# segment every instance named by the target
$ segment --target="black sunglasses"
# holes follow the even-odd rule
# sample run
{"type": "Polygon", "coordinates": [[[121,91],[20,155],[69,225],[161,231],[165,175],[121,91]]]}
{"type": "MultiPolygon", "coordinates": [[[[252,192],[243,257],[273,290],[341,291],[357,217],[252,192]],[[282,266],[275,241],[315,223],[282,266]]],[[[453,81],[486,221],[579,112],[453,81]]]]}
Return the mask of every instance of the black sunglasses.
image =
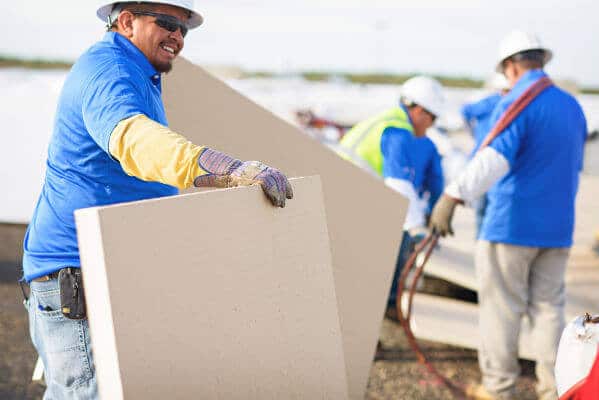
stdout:
{"type": "Polygon", "coordinates": [[[188,27],[176,17],[166,14],[157,13],[146,11],[130,11],[135,15],[152,16],[156,18],[153,22],[160,27],[170,32],[176,32],[179,28],[183,37],[185,37],[188,31],[188,27]]]}

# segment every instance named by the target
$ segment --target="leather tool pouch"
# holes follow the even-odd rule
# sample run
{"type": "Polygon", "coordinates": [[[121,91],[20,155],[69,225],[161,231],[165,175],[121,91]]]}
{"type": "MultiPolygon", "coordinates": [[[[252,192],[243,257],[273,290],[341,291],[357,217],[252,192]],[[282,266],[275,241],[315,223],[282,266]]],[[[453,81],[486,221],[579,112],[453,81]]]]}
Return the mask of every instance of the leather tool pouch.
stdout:
{"type": "Polygon", "coordinates": [[[61,308],[62,313],[66,318],[78,320],[86,318],[86,307],[81,272],[80,268],[67,267],[60,270],[58,278],[60,288],[61,308]]]}

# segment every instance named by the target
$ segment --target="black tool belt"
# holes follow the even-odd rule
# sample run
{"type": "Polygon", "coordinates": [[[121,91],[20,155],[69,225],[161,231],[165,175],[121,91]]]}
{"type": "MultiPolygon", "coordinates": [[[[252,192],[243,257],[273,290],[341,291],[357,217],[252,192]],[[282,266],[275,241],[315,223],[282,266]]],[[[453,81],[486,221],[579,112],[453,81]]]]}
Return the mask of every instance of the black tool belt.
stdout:
{"type": "Polygon", "coordinates": [[[58,278],[61,303],[61,310],[64,316],[70,319],[84,319],[86,316],[86,305],[82,277],[80,268],[70,267],[66,267],[52,273],[34,279],[31,281],[39,282],[43,282],[58,278]]]}
{"type": "Polygon", "coordinates": [[[84,319],[86,316],[86,307],[84,291],[81,272],[80,268],[67,267],[60,270],[58,276],[60,290],[61,306],[62,313],[69,319],[84,319]]]}

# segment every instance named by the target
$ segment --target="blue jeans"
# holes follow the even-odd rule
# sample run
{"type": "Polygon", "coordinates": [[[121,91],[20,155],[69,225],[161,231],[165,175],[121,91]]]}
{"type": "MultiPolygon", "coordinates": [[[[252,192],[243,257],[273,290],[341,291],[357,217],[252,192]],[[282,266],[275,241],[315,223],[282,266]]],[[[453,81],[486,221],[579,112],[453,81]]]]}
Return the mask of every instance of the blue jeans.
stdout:
{"type": "Polygon", "coordinates": [[[78,399],[98,399],[96,380],[87,320],[70,320],[61,313],[59,288],[57,279],[44,282],[30,282],[31,292],[27,305],[29,315],[30,333],[32,342],[43,362],[45,381],[47,386],[43,399],[47,400],[78,399]]]}

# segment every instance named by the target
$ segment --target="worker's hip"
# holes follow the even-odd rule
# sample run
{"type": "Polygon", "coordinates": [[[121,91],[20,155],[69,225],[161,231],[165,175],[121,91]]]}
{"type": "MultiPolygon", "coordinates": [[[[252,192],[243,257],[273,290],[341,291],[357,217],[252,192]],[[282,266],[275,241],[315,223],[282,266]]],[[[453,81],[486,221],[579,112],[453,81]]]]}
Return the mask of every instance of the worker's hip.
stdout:
{"type": "Polygon", "coordinates": [[[58,278],[43,282],[31,282],[30,286],[31,290],[26,305],[29,314],[30,332],[32,342],[43,361],[47,386],[47,394],[54,398],[65,398],[65,393],[81,392],[79,398],[94,398],[96,391],[95,377],[87,319],[76,320],[67,318],[61,309],[61,299],[58,278]]]}
{"type": "MultiPolygon", "coordinates": [[[[60,310],[66,318],[78,320],[86,318],[86,304],[81,271],[80,267],[64,267],[64,268],[46,275],[33,279],[30,283],[30,287],[32,291],[36,288],[45,287],[53,287],[57,284],[60,303],[57,307],[50,309],[50,306],[43,306],[45,311],[53,311],[60,310]]],[[[26,301],[27,297],[24,289],[23,293],[26,301]]],[[[54,290],[48,290],[49,293],[54,290]]]]}
{"type": "Polygon", "coordinates": [[[565,301],[565,272],[570,248],[545,248],[521,246],[482,240],[477,240],[475,257],[476,272],[479,288],[479,302],[491,301],[496,307],[505,299],[505,312],[521,313],[526,312],[550,312],[559,316],[555,319],[562,324],[565,301]]]}

